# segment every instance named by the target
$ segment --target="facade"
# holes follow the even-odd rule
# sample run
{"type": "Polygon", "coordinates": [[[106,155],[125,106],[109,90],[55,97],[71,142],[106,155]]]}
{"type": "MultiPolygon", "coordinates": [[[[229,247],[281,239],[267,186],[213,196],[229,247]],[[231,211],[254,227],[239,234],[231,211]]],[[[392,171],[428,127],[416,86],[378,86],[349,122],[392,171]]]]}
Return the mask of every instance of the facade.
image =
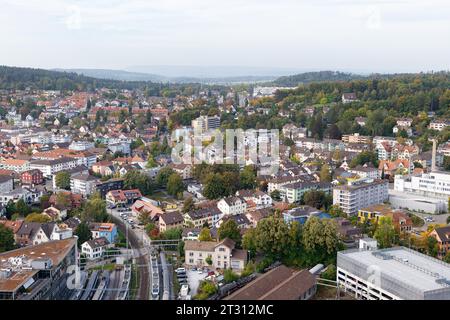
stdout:
{"type": "Polygon", "coordinates": [[[90,195],[96,191],[96,187],[98,182],[99,182],[99,179],[94,176],[88,175],[90,174],[79,174],[72,176],[70,179],[70,188],[72,192],[80,194],[86,197],[90,195]]]}
{"type": "Polygon", "coordinates": [[[187,266],[198,267],[208,267],[210,266],[215,269],[226,269],[230,268],[239,272],[243,270],[247,261],[247,251],[238,249],[235,249],[235,242],[228,237],[220,242],[208,241],[185,241],[185,263],[187,266]],[[211,259],[211,265],[207,263],[208,257],[211,259]]]}
{"type": "Polygon", "coordinates": [[[142,200],[137,200],[132,206],[132,212],[137,218],[141,213],[145,212],[149,213],[151,218],[153,219],[157,216],[164,214],[163,210],[151,202],[144,199],[140,199],[142,200]]]}
{"type": "Polygon", "coordinates": [[[111,245],[107,239],[103,237],[98,238],[94,239],[84,242],[81,246],[81,250],[82,254],[84,254],[88,260],[94,260],[99,259],[104,256],[104,255],[109,248],[111,248],[111,245]]]}
{"type": "Polygon", "coordinates": [[[235,197],[228,197],[220,200],[217,204],[218,209],[225,215],[236,215],[245,213],[247,209],[247,204],[245,200],[243,198],[234,196],[235,197]]]}
{"type": "Polygon", "coordinates": [[[448,126],[450,126],[450,121],[446,120],[433,120],[435,121],[431,121],[429,125],[429,129],[440,131],[441,131],[448,126]]]}
{"type": "Polygon", "coordinates": [[[437,240],[439,249],[438,252],[438,257],[441,259],[445,257],[447,257],[446,256],[450,250],[450,226],[445,226],[447,227],[436,228],[429,234],[437,240]]]}
{"type": "Polygon", "coordinates": [[[192,172],[193,166],[188,164],[175,164],[170,167],[176,172],[176,173],[180,175],[180,177],[184,180],[190,179],[194,176],[192,176],[192,172]]]}
{"type": "Polygon", "coordinates": [[[108,243],[113,243],[116,241],[118,234],[117,226],[113,223],[91,223],[90,222],[89,227],[91,231],[93,240],[94,239],[101,238],[105,238],[110,242],[108,243]]]}
{"type": "Polygon", "coordinates": [[[378,205],[373,205],[366,208],[363,208],[358,211],[358,221],[363,222],[369,221],[373,224],[377,224],[381,222],[384,218],[390,218],[396,230],[400,232],[411,232],[413,224],[411,218],[402,210],[392,210],[389,206],[380,204],[378,205]]]}
{"type": "Polygon", "coordinates": [[[397,247],[386,249],[374,249],[370,250],[356,249],[337,252],[337,284],[348,293],[354,295],[356,299],[371,300],[450,300],[450,288],[448,284],[450,280],[450,265],[439,260],[404,247],[397,247]]]}
{"type": "Polygon", "coordinates": [[[115,178],[107,181],[103,181],[97,182],[95,189],[99,192],[102,197],[105,197],[108,192],[112,190],[124,189],[124,179],[115,178]]]}
{"type": "Polygon", "coordinates": [[[113,190],[109,191],[106,195],[106,202],[111,205],[116,206],[123,206],[134,203],[134,202],[142,197],[142,195],[139,189],[132,189],[130,190],[113,190]]]}
{"type": "Polygon", "coordinates": [[[359,180],[355,182],[350,182],[346,185],[340,185],[333,188],[333,205],[338,205],[346,214],[355,215],[359,209],[373,205],[382,203],[388,200],[388,182],[383,180],[376,179],[376,180],[369,179],[365,180],[359,180]]]}
{"type": "Polygon", "coordinates": [[[450,195],[450,174],[443,172],[432,172],[416,175],[405,176],[397,175],[395,177],[394,186],[394,190],[402,192],[406,192],[427,197],[447,199],[450,195]]]}
{"type": "Polygon", "coordinates": [[[201,116],[191,121],[192,122],[192,126],[195,132],[197,130],[202,133],[209,130],[218,129],[220,126],[220,117],[216,116],[211,116],[213,117],[207,116],[201,116]]]}
{"type": "Polygon", "coordinates": [[[201,228],[207,224],[210,226],[216,225],[217,222],[222,218],[223,214],[217,207],[211,207],[209,208],[205,208],[194,211],[188,212],[184,214],[184,226],[188,227],[191,226],[197,228],[201,228]]]}
{"type": "Polygon", "coordinates": [[[1,162],[0,163],[0,167],[3,169],[15,171],[15,172],[20,173],[26,171],[30,169],[30,161],[26,160],[16,159],[6,159],[1,162]]]}
{"type": "Polygon", "coordinates": [[[160,232],[164,232],[170,229],[177,228],[182,228],[184,223],[184,218],[182,214],[177,211],[173,212],[168,212],[163,214],[159,216],[159,222],[158,220],[159,230],[160,232]]]}
{"type": "Polygon", "coordinates": [[[369,144],[372,142],[372,138],[369,136],[363,136],[358,133],[354,133],[353,135],[343,135],[342,138],[341,138],[344,143],[359,144],[369,144]]]}
{"type": "Polygon", "coordinates": [[[30,163],[30,169],[36,169],[41,171],[46,178],[52,178],[57,172],[70,170],[78,166],[77,159],[64,157],[53,160],[32,160],[30,163]]]}
{"type": "Polygon", "coordinates": [[[282,186],[282,193],[288,203],[295,203],[300,202],[304,193],[311,190],[323,191],[327,193],[331,191],[332,187],[330,183],[326,182],[294,182],[296,183],[288,184],[282,186]]]}
{"type": "Polygon", "coordinates": [[[33,170],[29,170],[21,173],[20,177],[21,181],[22,184],[29,185],[35,185],[42,184],[44,180],[44,178],[43,174],[40,170],[34,169],[33,170]]]}
{"type": "Polygon", "coordinates": [[[7,193],[13,190],[13,179],[11,176],[5,175],[0,175],[0,197],[2,193],[7,193]]]}

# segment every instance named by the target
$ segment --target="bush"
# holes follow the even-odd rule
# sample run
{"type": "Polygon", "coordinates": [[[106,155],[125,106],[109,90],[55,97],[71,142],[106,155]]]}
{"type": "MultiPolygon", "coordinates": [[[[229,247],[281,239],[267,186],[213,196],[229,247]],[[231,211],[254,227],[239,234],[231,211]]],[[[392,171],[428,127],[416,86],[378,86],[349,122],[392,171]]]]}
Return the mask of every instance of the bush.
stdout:
{"type": "Polygon", "coordinates": [[[235,281],[239,279],[239,276],[230,269],[226,269],[224,272],[224,279],[225,283],[230,283],[235,281]]]}
{"type": "Polygon", "coordinates": [[[205,300],[209,297],[217,292],[217,288],[215,284],[211,281],[201,281],[198,289],[198,293],[194,298],[194,299],[199,300],[205,300]]]}
{"type": "Polygon", "coordinates": [[[241,277],[246,277],[254,273],[256,269],[256,267],[253,262],[248,262],[243,271],[241,274],[241,277]]]}
{"type": "Polygon", "coordinates": [[[325,279],[330,280],[336,281],[336,274],[337,270],[335,266],[333,265],[329,265],[326,270],[326,271],[321,274],[321,278],[325,279]]]}

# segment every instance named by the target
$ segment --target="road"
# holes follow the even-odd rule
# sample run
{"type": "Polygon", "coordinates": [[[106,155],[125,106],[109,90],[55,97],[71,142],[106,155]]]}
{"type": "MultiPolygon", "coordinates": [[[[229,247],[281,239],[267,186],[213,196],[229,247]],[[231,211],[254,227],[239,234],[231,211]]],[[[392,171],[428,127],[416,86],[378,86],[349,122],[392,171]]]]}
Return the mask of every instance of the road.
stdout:
{"type": "Polygon", "coordinates": [[[141,255],[135,259],[138,266],[140,283],[138,291],[134,298],[137,300],[149,300],[150,296],[149,292],[151,287],[150,278],[147,250],[143,249],[139,236],[130,228],[124,223],[122,219],[118,217],[119,215],[116,210],[109,210],[114,223],[117,223],[118,228],[122,233],[126,235],[129,242],[130,247],[133,249],[140,250],[141,255]]]}
{"type": "Polygon", "coordinates": [[[450,214],[431,214],[427,213],[409,212],[423,219],[426,217],[433,217],[431,218],[435,221],[429,222],[425,222],[424,226],[423,226],[419,228],[414,228],[417,230],[423,231],[427,230],[428,226],[431,224],[442,224],[446,225],[447,223],[447,218],[448,218],[450,214]]]}

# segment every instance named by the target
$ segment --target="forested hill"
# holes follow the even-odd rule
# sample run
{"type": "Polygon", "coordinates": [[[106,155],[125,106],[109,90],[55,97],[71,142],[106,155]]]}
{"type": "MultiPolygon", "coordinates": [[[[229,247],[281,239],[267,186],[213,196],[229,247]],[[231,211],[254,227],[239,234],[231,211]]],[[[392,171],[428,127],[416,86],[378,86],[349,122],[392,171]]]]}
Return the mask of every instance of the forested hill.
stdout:
{"type": "Polygon", "coordinates": [[[292,87],[307,83],[318,82],[341,81],[348,81],[367,78],[366,76],[354,74],[335,71],[321,71],[317,72],[309,72],[288,76],[279,77],[272,83],[278,86],[292,87]]]}

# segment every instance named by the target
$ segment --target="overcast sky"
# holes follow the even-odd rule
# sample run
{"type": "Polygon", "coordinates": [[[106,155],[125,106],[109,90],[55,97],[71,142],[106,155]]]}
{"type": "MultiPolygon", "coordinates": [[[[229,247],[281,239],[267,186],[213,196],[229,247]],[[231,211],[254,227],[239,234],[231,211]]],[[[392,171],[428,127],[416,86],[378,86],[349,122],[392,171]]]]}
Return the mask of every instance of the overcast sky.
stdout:
{"type": "Polygon", "coordinates": [[[450,0],[210,0],[0,0],[0,64],[6,65],[51,68],[99,68],[122,69],[135,65],[258,66],[316,70],[331,70],[384,72],[450,70],[450,0]]]}

